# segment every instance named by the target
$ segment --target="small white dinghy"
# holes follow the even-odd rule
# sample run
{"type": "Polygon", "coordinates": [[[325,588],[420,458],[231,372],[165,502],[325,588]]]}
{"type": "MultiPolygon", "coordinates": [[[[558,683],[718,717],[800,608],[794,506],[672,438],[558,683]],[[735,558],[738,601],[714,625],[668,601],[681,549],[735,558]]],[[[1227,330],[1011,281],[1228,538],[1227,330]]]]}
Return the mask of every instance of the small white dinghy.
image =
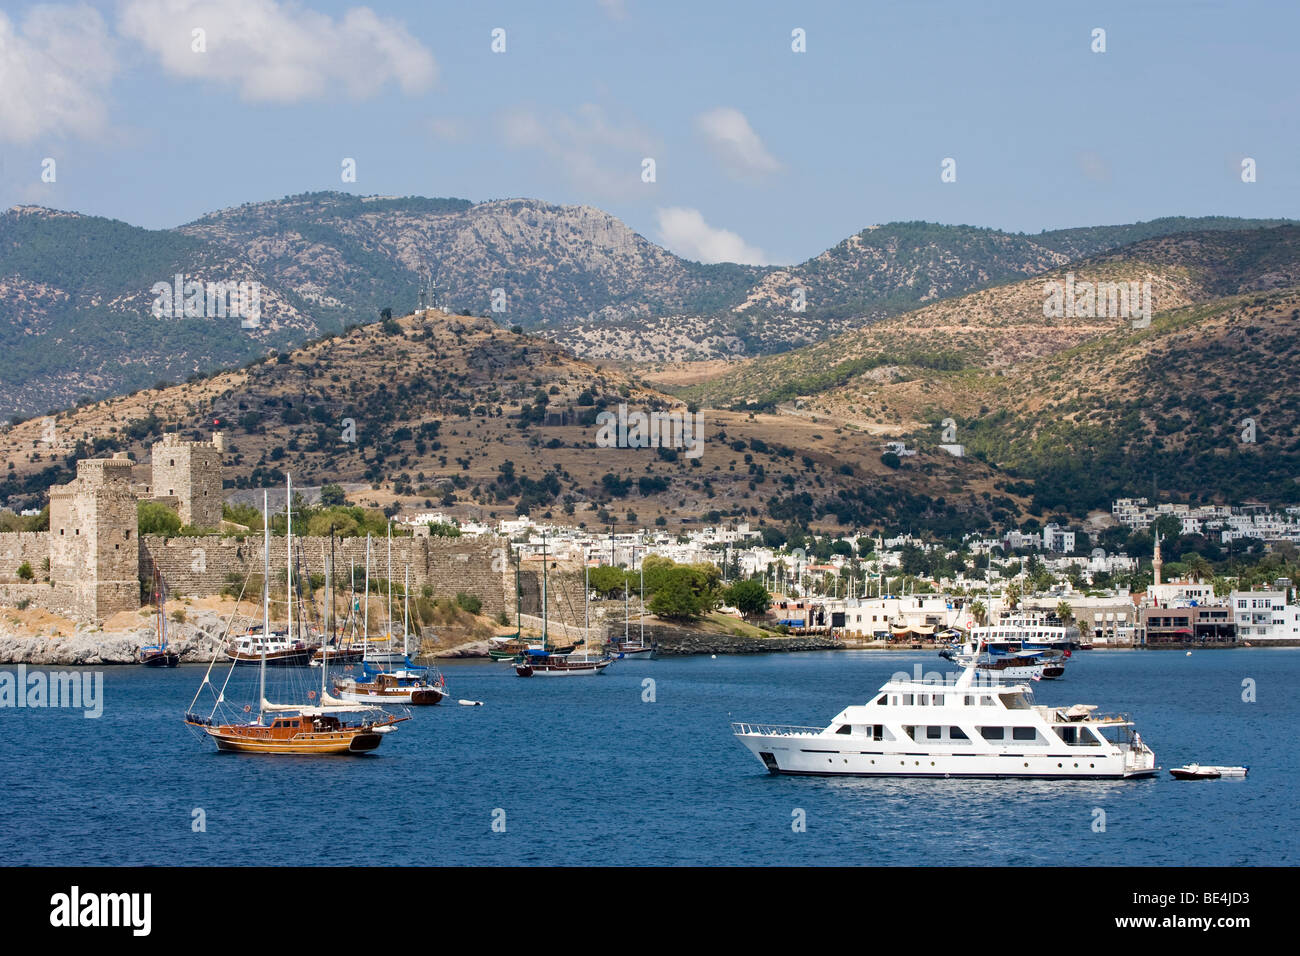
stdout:
{"type": "Polygon", "coordinates": [[[1219,766],[1207,766],[1196,764],[1191,764],[1183,767],[1171,769],[1170,773],[1175,779],[1184,780],[1208,780],[1224,778],[1243,778],[1247,776],[1248,767],[1219,766]]]}

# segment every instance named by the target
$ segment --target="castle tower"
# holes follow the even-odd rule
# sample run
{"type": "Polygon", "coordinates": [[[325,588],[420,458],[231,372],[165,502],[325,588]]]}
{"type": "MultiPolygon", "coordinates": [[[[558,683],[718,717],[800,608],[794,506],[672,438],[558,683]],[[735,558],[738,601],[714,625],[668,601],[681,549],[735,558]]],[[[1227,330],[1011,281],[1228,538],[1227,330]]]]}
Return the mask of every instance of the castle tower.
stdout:
{"type": "Polygon", "coordinates": [[[123,452],[111,459],[90,459],[77,461],[77,477],[67,484],[50,489],[50,580],[62,604],[75,616],[100,622],[119,611],[139,608],[139,567],[137,501],[131,486],[133,464],[123,452]]]}
{"type": "Polygon", "coordinates": [[[168,433],[153,445],[151,491],[155,498],[177,498],[179,515],[183,525],[212,530],[219,529],[222,518],[222,452],[224,443],[219,432],[210,443],[181,441],[175,433],[168,433]]]}

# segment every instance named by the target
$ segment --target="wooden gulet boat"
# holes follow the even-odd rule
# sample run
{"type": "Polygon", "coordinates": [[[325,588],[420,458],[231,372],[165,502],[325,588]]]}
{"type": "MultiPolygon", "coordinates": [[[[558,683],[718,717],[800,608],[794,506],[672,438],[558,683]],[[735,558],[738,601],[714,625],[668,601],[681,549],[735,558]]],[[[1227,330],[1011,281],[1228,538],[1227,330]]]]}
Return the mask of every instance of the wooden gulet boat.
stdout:
{"type": "MultiPolygon", "coordinates": [[[[632,640],[629,635],[628,594],[626,584],[624,588],[625,600],[625,633],[622,641],[614,643],[610,648],[611,656],[617,659],[642,658],[652,657],[657,649],[653,644],[647,644],[645,638],[644,605],[644,555],[640,570],[640,615],[639,624],[640,632],[638,640],[632,640]]],[[[635,565],[635,544],[632,550],[632,560],[635,565]]]]}
{"type": "MultiPolygon", "coordinates": [[[[235,670],[234,661],[220,691],[216,691],[212,712],[206,718],[196,712],[196,704],[205,687],[212,687],[211,674],[217,660],[215,656],[184,718],[187,725],[201,732],[215,743],[219,751],[287,755],[338,755],[361,754],[375,750],[396,724],[408,718],[388,714],[378,707],[361,706],[334,698],[326,690],[327,661],[323,663],[319,703],[310,705],[272,703],[266,696],[267,660],[264,643],[258,689],[257,718],[247,724],[217,718],[225,703],[225,688],[235,670]],[[353,723],[342,719],[345,713],[361,713],[366,715],[353,723]]],[[[267,501],[264,493],[264,554],[263,633],[269,633],[270,581],[270,534],[267,501]]],[[[288,517],[287,534],[290,549],[286,572],[288,603],[291,610],[293,601],[291,515],[292,497],[290,485],[285,509],[288,517]]],[[[244,712],[251,713],[252,705],[245,705],[244,712]]]]}
{"type": "Polygon", "coordinates": [[[529,648],[517,661],[515,668],[518,677],[530,677],[594,676],[603,673],[614,660],[608,657],[594,658],[589,655],[578,657],[573,655],[563,656],[551,652],[548,648],[548,613],[546,537],[543,532],[543,629],[541,649],[529,648]]]}
{"type": "Polygon", "coordinates": [[[406,570],[403,646],[404,667],[391,671],[376,671],[363,663],[363,674],[368,680],[361,681],[351,678],[336,680],[334,690],[339,699],[350,701],[381,703],[398,703],[416,705],[437,705],[449,695],[441,675],[436,683],[429,681],[427,667],[412,664],[409,658],[408,642],[409,624],[409,565],[406,570]]]}
{"type": "Polygon", "coordinates": [[[159,571],[156,567],[153,573],[156,608],[156,626],[157,644],[142,646],[138,652],[138,662],[148,667],[177,667],[179,662],[179,654],[168,646],[165,604],[166,587],[159,571]]]}

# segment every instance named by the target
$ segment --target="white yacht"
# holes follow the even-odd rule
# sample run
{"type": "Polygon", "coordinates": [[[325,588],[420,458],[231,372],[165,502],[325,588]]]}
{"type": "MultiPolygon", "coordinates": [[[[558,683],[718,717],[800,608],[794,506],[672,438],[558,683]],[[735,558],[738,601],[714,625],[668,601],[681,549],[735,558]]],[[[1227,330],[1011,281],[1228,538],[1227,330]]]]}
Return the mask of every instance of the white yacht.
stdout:
{"type": "Polygon", "coordinates": [[[971,641],[982,642],[991,649],[1010,651],[1051,649],[1065,651],[1076,647],[1079,642],[1079,632],[1077,628],[1067,626],[1054,618],[1030,615],[1004,617],[997,622],[972,628],[969,637],[971,641]]]}
{"type": "Polygon", "coordinates": [[[1031,686],[977,680],[978,668],[972,660],[954,682],[930,682],[892,678],[869,703],[845,707],[826,728],[817,728],[733,723],[733,733],[772,773],[797,775],[898,776],[1016,778],[1136,778],[1156,775],[1155,757],[1126,716],[1097,716],[1095,704],[1054,707],[1035,705],[1031,686]]]}

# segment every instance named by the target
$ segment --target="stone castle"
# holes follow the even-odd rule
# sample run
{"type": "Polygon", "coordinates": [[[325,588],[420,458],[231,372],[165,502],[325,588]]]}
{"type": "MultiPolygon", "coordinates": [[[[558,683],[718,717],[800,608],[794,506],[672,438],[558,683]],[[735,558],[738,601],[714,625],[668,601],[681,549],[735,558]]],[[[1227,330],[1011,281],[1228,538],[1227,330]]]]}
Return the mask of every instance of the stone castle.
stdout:
{"type": "MultiPolygon", "coordinates": [[[[158,569],[173,594],[199,597],[218,594],[235,582],[263,569],[263,542],[259,528],[247,534],[221,534],[223,497],[222,457],[224,446],[220,432],[210,441],[183,441],[170,432],[152,446],[150,481],[134,481],[136,466],[123,452],[112,458],[78,460],[75,480],[51,489],[49,532],[0,533],[0,604],[24,607],[32,604],[78,620],[100,624],[117,612],[138,610],[143,588],[158,569]],[[212,533],[171,537],[138,535],[138,502],[159,502],[175,510],[184,526],[212,533]]],[[[506,539],[494,536],[449,539],[422,536],[393,539],[394,578],[400,581],[409,566],[413,594],[431,586],[436,597],[453,597],[462,591],[480,598],[484,614],[513,616],[515,608],[513,568],[506,539]]],[[[366,539],[348,538],[334,540],[335,571],[364,563],[366,539]]],[[[329,539],[305,538],[294,541],[310,573],[323,573],[329,539]]],[[[372,578],[386,577],[386,541],[372,542],[372,578]]],[[[283,538],[272,542],[272,575],[283,574],[287,558],[283,538]]]]}

